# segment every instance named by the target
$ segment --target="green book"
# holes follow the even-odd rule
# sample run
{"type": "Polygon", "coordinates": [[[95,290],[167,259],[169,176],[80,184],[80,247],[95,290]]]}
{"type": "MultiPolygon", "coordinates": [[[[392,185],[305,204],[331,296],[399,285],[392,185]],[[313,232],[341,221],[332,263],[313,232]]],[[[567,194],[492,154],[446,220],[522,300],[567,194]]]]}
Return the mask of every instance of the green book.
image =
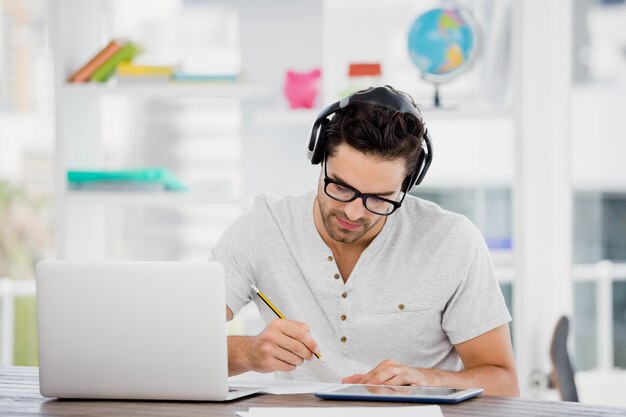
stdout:
{"type": "Polygon", "coordinates": [[[122,189],[126,185],[130,184],[143,185],[157,185],[162,187],[167,190],[178,191],[186,191],[187,187],[182,184],[173,174],[166,169],[160,168],[149,168],[145,169],[106,171],[94,171],[70,170],[66,173],[68,182],[72,188],[85,189],[97,189],[103,185],[107,185],[107,189],[114,190],[116,184],[122,189]]]}
{"type": "Polygon", "coordinates": [[[113,56],[106,61],[97,69],[94,72],[90,78],[90,81],[95,82],[106,82],[114,73],[117,65],[123,62],[129,62],[141,52],[139,47],[131,42],[128,42],[120,48],[113,56]]]}

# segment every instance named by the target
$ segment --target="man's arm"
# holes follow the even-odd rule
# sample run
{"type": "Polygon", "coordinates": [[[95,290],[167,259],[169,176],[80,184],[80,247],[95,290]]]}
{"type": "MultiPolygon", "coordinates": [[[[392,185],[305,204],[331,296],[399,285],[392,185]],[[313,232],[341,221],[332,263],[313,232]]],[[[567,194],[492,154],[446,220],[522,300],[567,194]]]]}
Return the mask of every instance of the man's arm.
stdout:
{"type": "Polygon", "coordinates": [[[509,331],[508,324],[505,324],[466,342],[454,345],[462,360],[465,370],[457,372],[444,371],[437,369],[425,369],[415,368],[389,360],[385,360],[367,374],[357,374],[343,379],[343,383],[429,386],[444,386],[465,388],[482,387],[487,395],[513,396],[519,396],[519,388],[509,331]]]}
{"type": "MultiPolygon", "coordinates": [[[[310,334],[310,330],[307,324],[289,320],[275,319],[259,334],[255,336],[231,336],[227,337],[228,351],[228,363],[229,377],[248,371],[264,372],[283,371],[292,371],[306,360],[312,360],[312,352],[319,353],[319,347],[310,334]]],[[[228,320],[232,319],[232,311],[226,306],[226,314],[228,320]]]]}

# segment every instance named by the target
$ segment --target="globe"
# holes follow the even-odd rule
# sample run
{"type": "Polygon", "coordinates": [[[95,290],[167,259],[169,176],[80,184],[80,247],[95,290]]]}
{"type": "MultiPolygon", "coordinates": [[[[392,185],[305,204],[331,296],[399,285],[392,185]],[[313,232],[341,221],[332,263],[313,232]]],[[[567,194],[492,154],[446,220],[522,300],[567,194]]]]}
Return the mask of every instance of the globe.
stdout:
{"type": "Polygon", "coordinates": [[[421,72],[424,79],[437,84],[449,81],[457,77],[470,67],[478,52],[478,28],[471,14],[461,9],[447,7],[445,8],[434,8],[420,15],[412,24],[408,37],[408,48],[411,60],[421,72]]]}

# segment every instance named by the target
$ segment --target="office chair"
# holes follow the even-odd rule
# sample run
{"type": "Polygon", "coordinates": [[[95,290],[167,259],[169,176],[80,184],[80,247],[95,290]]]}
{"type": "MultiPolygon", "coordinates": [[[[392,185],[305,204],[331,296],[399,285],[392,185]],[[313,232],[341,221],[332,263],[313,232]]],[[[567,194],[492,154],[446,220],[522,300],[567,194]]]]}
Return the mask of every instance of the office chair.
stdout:
{"type": "Polygon", "coordinates": [[[550,347],[550,353],[553,369],[551,375],[551,381],[555,387],[559,390],[561,400],[566,401],[578,402],[578,395],[574,377],[574,370],[571,363],[570,357],[567,350],[567,341],[569,330],[569,319],[565,316],[561,316],[558,320],[556,325],[554,331],[550,347]]]}

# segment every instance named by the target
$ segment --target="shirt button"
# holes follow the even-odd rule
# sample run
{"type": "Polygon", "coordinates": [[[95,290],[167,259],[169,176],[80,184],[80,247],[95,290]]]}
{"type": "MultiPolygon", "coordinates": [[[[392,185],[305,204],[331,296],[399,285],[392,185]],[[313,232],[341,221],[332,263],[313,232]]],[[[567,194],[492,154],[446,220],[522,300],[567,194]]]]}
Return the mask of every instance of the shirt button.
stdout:
{"type": "Polygon", "coordinates": [[[329,256],[327,257],[328,261],[332,262],[333,260],[333,256],[329,256]]]}
{"type": "Polygon", "coordinates": [[[342,298],[347,298],[347,294],[348,296],[347,292],[343,292],[341,295],[342,298]]]}
{"type": "Polygon", "coordinates": [[[341,277],[339,273],[335,273],[334,276],[335,279],[339,279],[341,277]]]}
{"type": "Polygon", "coordinates": [[[345,343],[347,340],[348,339],[344,336],[342,336],[340,340],[341,340],[341,342],[345,343]]]}
{"type": "Polygon", "coordinates": [[[404,304],[399,304],[398,308],[400,309],[398,310],[404,310],[405,307],[404,304]]]}
{"type": "Polygon", "coordinates": [[[341,315],[340,318],[342,321],[345,321],[347,317],[345,316],[347,315],[341,315]]]}

